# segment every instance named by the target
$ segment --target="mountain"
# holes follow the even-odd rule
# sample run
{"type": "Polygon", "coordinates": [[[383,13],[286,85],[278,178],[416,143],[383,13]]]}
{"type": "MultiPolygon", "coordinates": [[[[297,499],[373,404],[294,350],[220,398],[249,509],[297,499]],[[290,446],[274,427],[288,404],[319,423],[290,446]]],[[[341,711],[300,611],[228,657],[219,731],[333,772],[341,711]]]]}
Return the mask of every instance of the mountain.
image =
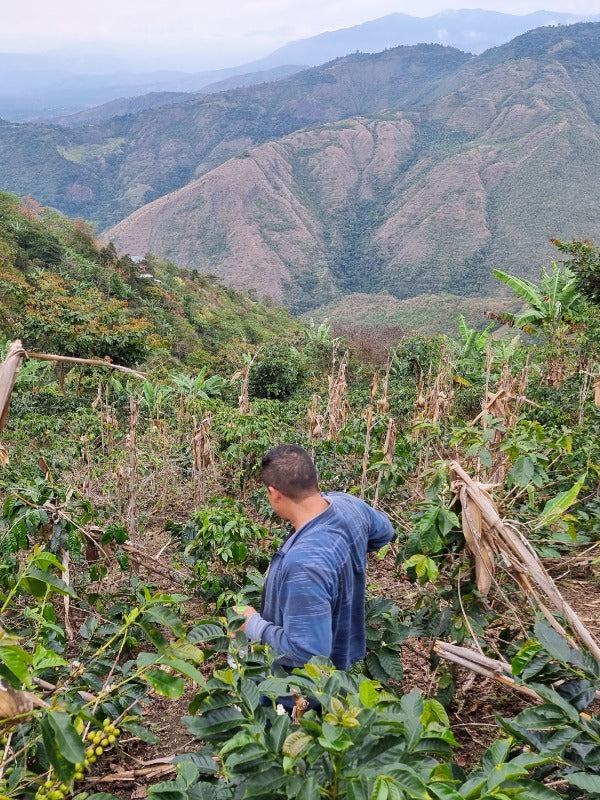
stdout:
{"type": "Polygon", "coordinates": [[[436,46],[400,48],[371,56],[356,54],[275,82],[199,97],[188,101],[111,119],[94,125],[71,128],[43,124],[0,122],[0,158],[3,168],[0,187],[22,195],[33,194],[40,203],[55,207],[72,216],[85,216],[103,227],[121,219],[140,206],[182,186],[256,144],[271,140],[308,126],[347,118],[353,115],[378,113],[381,109],[407,107],[424,102],[440,80],[455,72],[472,57],[457,50],[436,46]]]}
{"type": "Polygon", "coordinates": [[[323,33],[309,38],[288,43],[277,50],[264,60],[262,64],[301,63],[314,66],[353,52],[377,52],[402,45],[433,43],[451,46],[468,52],[477,54],[506,42],[532,29],[544,26],[573,24],[579,22],[600,21],[600,15],[579,15],[567,13],[540,11],[523,15],[515,15],[479,9],[447,10],[428,17],[418,17],[395,13],[348,28],[323,33]]]}
{"type": "Polygon", "coordinates": [[[231,89],[262,84],[277,80],[302,71],[306,67],[286,65],[256,72],[239,74],[205,85],[199,92],[154,92],[132,97],[123,97],[67,115],[49,118],[46,123],[68,127],[98,124],[109,120],[113,117],[139,113],[146,110],[159,108],[176,103],[182,103],[194,100],[198,96],[218,93],[231,89]]]}
{"type": "Polygon", "coordinates": [[[476,57],[438,44],[401,47],[375,54],[355,54],[272,83],[224,92],[71,129],[57,126],[0,124],[0,151],[5,185],[21,194],[30,193],[45,204],[90,217],[103,226],[120,221],[103,234],[125,252],[140,256],[149,250],[189,268],[220,276],[228,283],[283,302],[297,313],[337,307],[346,295],[378,297],[385,290],[398,302],[424,294],[440,298],[440,309],[450,294],[480,299],[502,290],[489,275],[494,266],[536,279],[539,267],[554,255],[548,238],[597,238],[600,198],[600,22],[537,29],[476,57]]]}
{"type": "MultiPolygon", "coordinates": [[[[186,72],[170,70],[139,72],[130,68],[106,72],[106,66],[94,60],[87,69],[78,60],[73,63],[63,56],[0,54],[0,73],[3,77],[0,93],[0,116],[11,121],[53,121],[59,124],[77,124],[76,120],[62,118],[81,112],[85,122],[85,111],[116,102],[90,120],[105,119],[112,114],[132,113],[159,105],[157,96],[173,93],[179,94],[210,93],[224,89],[274,80],[300,70],[302,66],[292,67],[282,64],[261,66],[259,62],[255,64],[198,72],[186,72]],[[98,72],[89,72],[93,65],[98,72]]],[[[115,64],[112,57],[106,60],[106,64],[115,64]]]]}
{"type": "MultiPolygon", "coordinates": [[[[453,51],[433,46],[352,57],[288,80],[296,81],[330,76],[347,91],[336,95],[339,120],[308,126],[236,155],[180,189],[141,208],[105,233],[123,253],[155,252],[193,269],[216,274],[232,286],[251,287],[300,313],[352,294],[387,292],[399,300],[425,294],[481,297],[501,291],[489,273],[496,267],[533,278],[554,253],[548,239],[597,238],[600,209],[600,23],[538,29],[477,57],[459,60],[453,51]],[[417,51],[421,67],[434,52],[450,58],[454,69],[436,71],[436,80],[406,77],[417,51]],[[398,58],[406,85],[391,103],[389,65],[398,58]]],[[[306,92],[302,107],[315,111],[315,94],[306,92]]],[[[291,96],[287,109],[298,109],[298,100],[291,96]]],[[[331,86],[330,90],[328,112],[333,115],[331,86]]]]}
{"type": "MultiPolygon", "coordinates": [[[[282,77],[279,68],[291,65],[315,66],[355,52],[377,52],[402,45],[435,43],[453,47],[471,53],[480,53],[536,27],[600,20],[600,15],[586,15],[541,11],[524,15],[516,15],[478,9],[449,10],[425,18],[396,13],[347,28],[327,32],[305,39],[291,42],[260,59],[230,67],[212,70],[190,71],[187,65],[197,60],[198,54],[180,53],[173,56],[177,63],[186,63],[185,70],[147,69],[152,57],[145,47],[118,53],[100,45],[85,53],[25,54],[0,54],[0,74],[4,75],[0,93],[0,117],[13,121],[29,121],[61,117],[116,100],[150,94],[154,96],[144,107],[156,106],[157,95],[170,92],[197,92],[231,78],[238,78],[232,85],[241,86],[256,82],[251,76],[261,72],[260,82],[282,77]]],[[[134,113],[140,109],[138,105],[116,113],[134,113]]],[[[92,121],[107,117],[102,113],[92,121]]],[[[233,88],[231,83],[220,88],[233,88]]],[[[73,119],[65,124],[78,124],[73,119]]]]}

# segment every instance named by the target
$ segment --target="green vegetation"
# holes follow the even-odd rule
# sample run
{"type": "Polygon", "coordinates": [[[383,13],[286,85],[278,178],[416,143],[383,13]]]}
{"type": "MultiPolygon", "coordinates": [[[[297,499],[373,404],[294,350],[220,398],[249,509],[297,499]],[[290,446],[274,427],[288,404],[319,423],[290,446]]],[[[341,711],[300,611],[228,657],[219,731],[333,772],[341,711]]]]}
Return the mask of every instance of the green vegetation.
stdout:
{"type": "Polygon", "coordinates": [[[529,306],[497,321],[513,325],[510,337],[497,338],[495,322],[478,331],[456,312],[457,339],[419,334],[396,340],[383,367],[360,361],[326,322],[300,330],[287,315],[151,256],[139,265],[98,244],[87,226],[4,194],[0,199],[0,298],[7,340],[22,334],[25,347],[117,359],[144,371],[145,379],[90,365],[60,371],[32,357],[19,370],[0,444],[0,617],[0,680],[0,795],[18,800],[113,800],[102,780],[130,770],[132,756],[153,800],[508,800],[580,800],[600,794],[600,722],[592,704],[600,685],[600,651],[569,623],[568,607],[539,594],[536,574],[513,568],[512,556],[491,553],[486,587],[479,566],[484,548],[471,550],[473,531],[485,541],[491,529],[457,479],[457,462],[498,514],[494,538],[506,522],[528,542],[527,552],[559,577],[576,558],[579,577],[568,605],[584,611],[595,588],[600,532],[600,409],[592,388],[599,374],[600,311],[593,289],[599,249],[590,243],[559,244],[569,261],[542,274],[538,284],[504,273],[499,276],[529,306]],[[370,562],[366,658],[346,674],[317,659],[290,675],[281,671],[268,647],[249,647],[232,605],[259,602],[264,570],[286,533],[274,516],[257,478],[263,451],[281,442],[301,443],[314,454],[324,490],[358,491],[391,515],[398,537],[370,562]],[[442,646],[451,644],[497,663],[485,688],[485,711],[469,691],[465,672],[450,669],[442,646]],[[278,697],[292,694],[321,704],[292,720],[278,708],[278,697]],[[465,749],[464,720],[478,728],[476,748],[465,749]],[[523,599],[524,574],[536,590],[523,599]]]}
{"type": "Polygon", "coordinates": [[[125,139],[122,137],[114,137],[108,139],[105,143],[88,145],[83,144],[66,147],[57,146],[57,152],[67,160],[81,165],[87,161],[93,161],[105,156],[118,152],[125,139]]]}
{"type": "Polygon", "coordinates": [[[136,264],[128,256],[119,260],[113,247],[100,245],[87,223],[71,221],[29,199],[23,204],[13,195],[0,194],[0,308],[6,321],[1,332],[7,338],[23,338],[28,349],[56,352],[69,356],[107,358],[124,365],[139,365],[153,354],[152,366],[156,368],[180,364],[191,368],[236,366],[235,349],[252,349],[273,338],[292,338],[298,329],[285,311],[260,305],[248,296],[220,286],[214,278],[178,269],[168,261],[151,256],[136,264]]]}

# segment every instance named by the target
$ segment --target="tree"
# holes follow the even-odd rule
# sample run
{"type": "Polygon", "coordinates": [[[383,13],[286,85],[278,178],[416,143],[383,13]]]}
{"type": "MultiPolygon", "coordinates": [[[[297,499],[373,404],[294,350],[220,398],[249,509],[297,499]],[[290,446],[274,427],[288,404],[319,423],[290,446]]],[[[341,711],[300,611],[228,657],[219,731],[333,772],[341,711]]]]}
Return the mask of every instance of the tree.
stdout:
{"type": "Polygon", "coordinates": [[[152,334],[153,326],[147,319],[130,316],[125,301],[113,299],[108,300],[95,288],[80,289],[66,280],[50,273],[44,273],[36,277],[33,291],[25,304],[16,334],[21,338],[28,349],[41,349],[75,357],[109,357],[114,361],[127,366],[133,366],[143,360],[152,348],[160,344],[158,337],[152,334]]]}
{"type": "Polygon", "coordinates": [[[292,395],[303,381],[302,374],[304,363],[302,355],[296,348],[281,342],[273,342],[264,348],[250,373],[250,386],[252,394],[257,397],[275,399],[284,399],[292,395]]]}
{"type": "Polygon", "coordinates": [[[562,252],[571,256],[571,260],[565,262],[575,275],[577,288],[592,303],[600,306],[600,248],[588,240],[567,242],[563,242],[557,239],[551,239],[552,243],[562,252]]]}

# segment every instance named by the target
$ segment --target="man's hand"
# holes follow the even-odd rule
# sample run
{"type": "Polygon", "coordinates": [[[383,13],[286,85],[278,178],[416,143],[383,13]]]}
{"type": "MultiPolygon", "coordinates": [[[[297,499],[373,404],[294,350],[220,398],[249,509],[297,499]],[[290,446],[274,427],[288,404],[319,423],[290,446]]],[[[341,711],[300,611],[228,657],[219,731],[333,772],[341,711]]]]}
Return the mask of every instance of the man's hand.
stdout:
{"type": "MultiPolygon", "coordinates": [[[[233,608],[234,612],[240,616],[244,617],[246,621],[250,619],[257,611],[255,608],[249,605],[245,605],[243,606],[234,606],[233,608]]],[[[245,623],[241,626],[240,630],[245,631],[246,624],[245,623]]]]}

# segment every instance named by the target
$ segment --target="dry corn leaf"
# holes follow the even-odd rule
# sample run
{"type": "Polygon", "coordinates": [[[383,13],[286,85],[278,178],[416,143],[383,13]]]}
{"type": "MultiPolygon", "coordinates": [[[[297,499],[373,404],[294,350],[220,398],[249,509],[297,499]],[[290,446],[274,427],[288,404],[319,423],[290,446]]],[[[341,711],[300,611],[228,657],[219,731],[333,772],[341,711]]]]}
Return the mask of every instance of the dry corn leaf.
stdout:
{"type": "Polygon", "coordinates": [[[30,693],[14,690],[10,688],[5,688],[0,683],[0,719],[6,719],[21,715],[30,713],[33,709],[33,704],[30,693]]]}

